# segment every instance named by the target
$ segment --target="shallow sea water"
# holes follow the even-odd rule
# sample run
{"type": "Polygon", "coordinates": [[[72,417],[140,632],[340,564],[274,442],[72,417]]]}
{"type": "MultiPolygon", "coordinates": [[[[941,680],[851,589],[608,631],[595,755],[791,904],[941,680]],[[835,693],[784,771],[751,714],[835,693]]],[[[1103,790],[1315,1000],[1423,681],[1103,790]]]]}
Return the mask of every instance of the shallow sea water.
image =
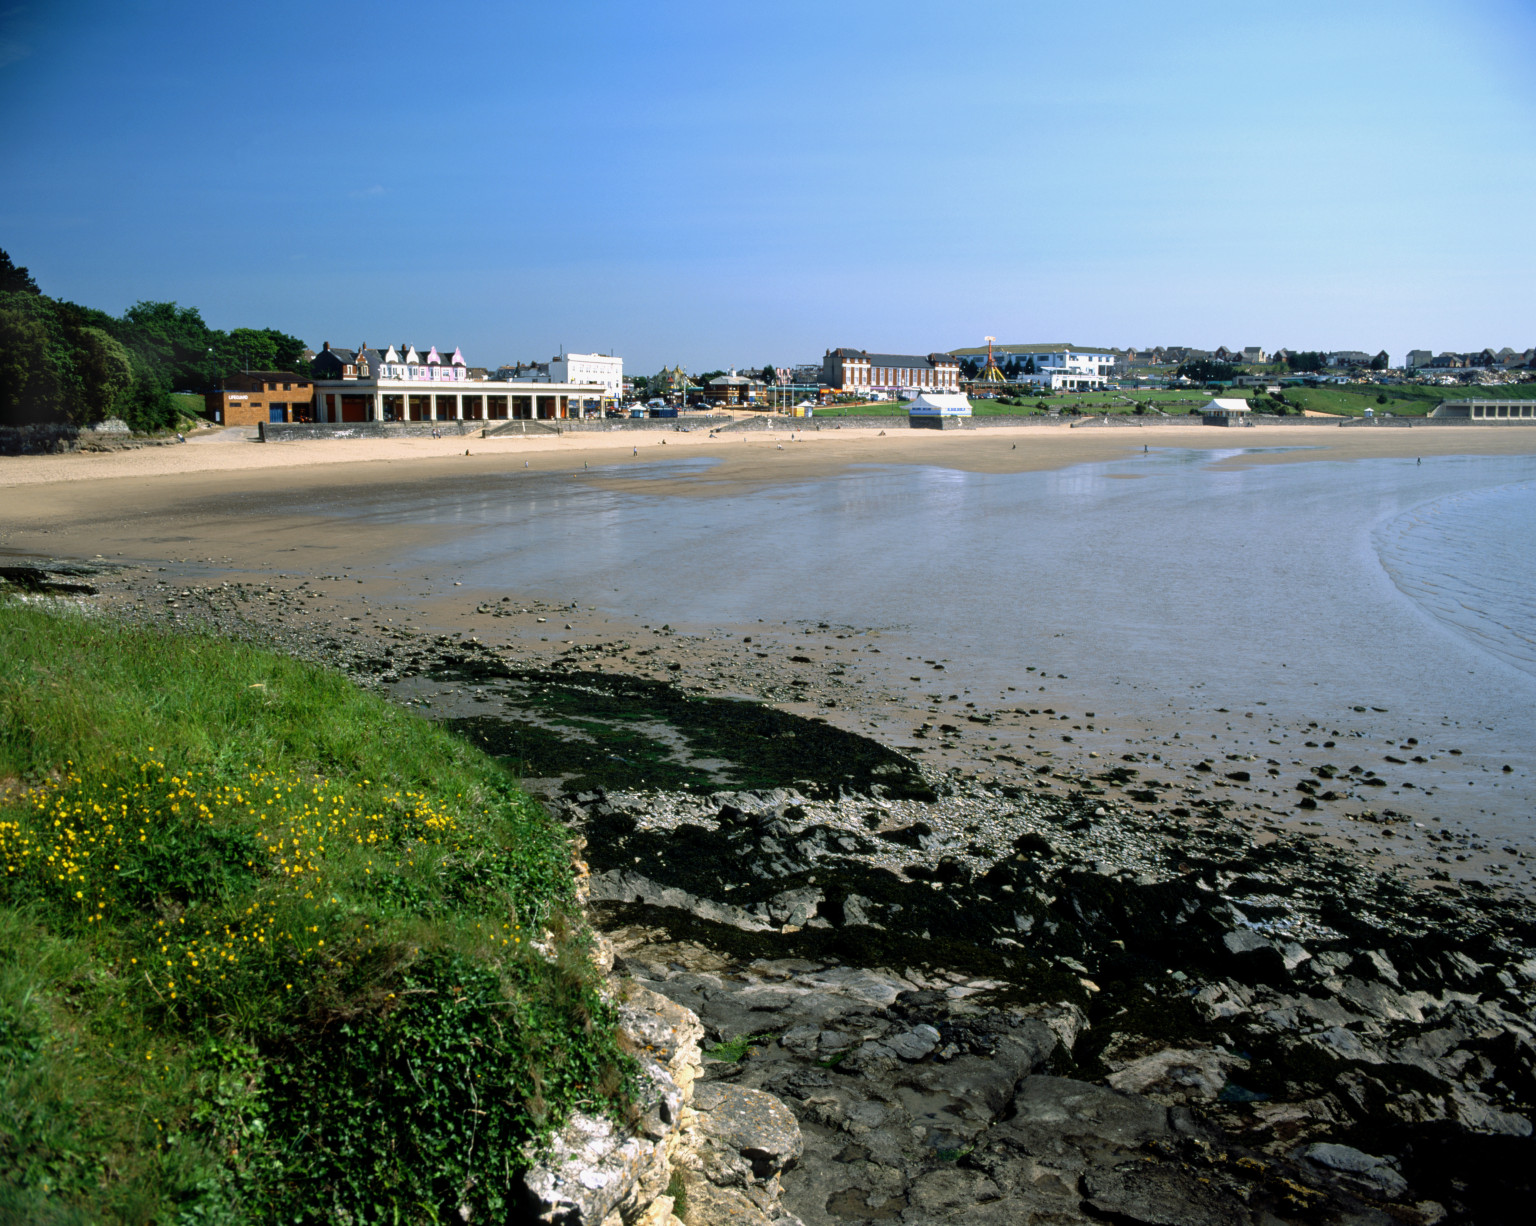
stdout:
{"type": "MultiPolygon", "coordinates": [[[[518,478],[433,494],[384,513],[465,530],[430,552],[433,567],[452,567],[468,588],[576,599],[617,615],[689,629],[785,622],[880,628],[883,657],[907,683],[905,657],[945,663],[941,689],[996,701],[1013,686],[1056,699],[1108,713],[1118,723],[1204,729],[1253,709],[1272,726],[1318,724],[1375,741],[1415,737],[1464,748],[1462,764],[1495,772],[1473,808],[1504,833],[1529,833],[1536,762],[1536,461],[1528,457],[1456,457],[1243,465],[1244,448],[1221,451],[1165,449],[1115,462],[1020,474],[977,474],[936,467],[864,466],[813,482],[709,499],[604,490],[598,469],[584,482],[518,478]]],[[[699,471],[711,461],[695,459],[647,467],[652,477],[699,471]]]]}

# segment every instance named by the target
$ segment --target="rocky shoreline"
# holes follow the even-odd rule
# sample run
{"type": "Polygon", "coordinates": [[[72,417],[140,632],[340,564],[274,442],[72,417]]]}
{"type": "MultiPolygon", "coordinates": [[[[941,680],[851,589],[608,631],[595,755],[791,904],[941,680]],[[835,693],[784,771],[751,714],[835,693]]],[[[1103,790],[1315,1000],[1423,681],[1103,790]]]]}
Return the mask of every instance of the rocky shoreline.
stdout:
{"type": "MultiPolygon", "coordinates": [[[[696,1016],[709,1054],[668,1065],[681,1141],[662,1146],[698,1221],[906,1222],[1515,1222],[1530,1199],[1536,1078],[1536,910],[1526,895],[1391,870],[1394,861],[1291,829],[1240,819],[1218,788],[1152,789],[1052,766],[1004,762],[985,775],[921,761],[825,721],[688,691],[672,680],[615,672],[630,647],[514,657],[458,635],[350,634],[342,619],[315,624],[316,583],[182,588],[163,601],[117,599],[120,614],[238,633],[338,666],[474,736],[510,760],[554,763],[533,782],[587,843],[592,918],[615,952],[616,992],[651,1002],[630,1032],[681,1005],[670,1029],[689,1033],[696,1016]],[[723,1141],[700,1141],[700,1111],[729,1102],[720,1119],[742,1110],[774,1121],[766,1150],[721,1122],[723,1141]]],[[[674,1208],[654,1169],[602,1212],[662,1224],[674,1208]]],[[[113,577],[74,570],[56,581],[111,590],[113,577]]],[[[48,598],[97,599],[57,588],[48,598]]],[[[555,606],[518,613],[557,619],[555,606]]]]}

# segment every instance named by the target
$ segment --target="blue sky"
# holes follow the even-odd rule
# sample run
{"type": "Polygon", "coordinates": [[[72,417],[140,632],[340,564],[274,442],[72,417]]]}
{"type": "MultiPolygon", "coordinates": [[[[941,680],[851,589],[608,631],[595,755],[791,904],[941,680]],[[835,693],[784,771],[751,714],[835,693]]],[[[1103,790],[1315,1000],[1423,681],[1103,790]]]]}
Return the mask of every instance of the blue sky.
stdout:
{"type": "Polygon", "coordinates": [[[518,3],[187,3],[180,0],[51,0],[0,11],[0,99],[8,143],[0,244],[51,293],[117,312],[141,297],[196,304],[214,326],[274,326],[318,344],[458,343],[474,365],[610,348],[634,371],[817,360],[829,345],[914,353],[979,343],[985,333],[1010,341],[1407,350],[1536,345],[1536,4],[1529,0],[1201,3],[1036,2],[518,3]]]}

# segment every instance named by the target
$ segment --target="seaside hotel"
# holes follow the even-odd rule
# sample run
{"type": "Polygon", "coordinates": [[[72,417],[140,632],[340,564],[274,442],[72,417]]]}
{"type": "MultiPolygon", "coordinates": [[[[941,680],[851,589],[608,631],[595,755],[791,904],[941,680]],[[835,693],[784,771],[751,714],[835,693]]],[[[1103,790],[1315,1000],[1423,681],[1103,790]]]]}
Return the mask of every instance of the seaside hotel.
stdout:
{"type": "Polygon", "coordinates": [[[959,359],[952,354],[936,353],[925,356],[881,354],[847,348],[826,351],[822,364],[821,383],[841,393],[907,393],[959,391],[959,359]]]}
{"type": "Polygon", "coordinates": [[[458,347],[445,356],[434,345],[423,353],[413,346],[389,347],[384,352],[364,346],[356,350],[332,348],[328,342],[313,360],[315,422],[417,422],[477,420],[557,420],[601,415],[606,388],[600,383],[563,383],[473,378],[458,347]]]}

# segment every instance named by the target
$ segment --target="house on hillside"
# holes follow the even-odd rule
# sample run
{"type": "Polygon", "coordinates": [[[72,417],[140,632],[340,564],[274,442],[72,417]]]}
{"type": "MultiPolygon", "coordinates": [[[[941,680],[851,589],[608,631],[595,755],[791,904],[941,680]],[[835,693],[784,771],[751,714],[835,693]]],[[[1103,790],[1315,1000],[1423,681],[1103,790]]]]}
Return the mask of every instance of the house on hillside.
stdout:
{"type": "Polygon", "coordinates": [[[1243,364],[1258,365],[1268,364],[1269,357],[1261,347],[1257,346],[1243,347],[1239,359],[1243,364]]]}

